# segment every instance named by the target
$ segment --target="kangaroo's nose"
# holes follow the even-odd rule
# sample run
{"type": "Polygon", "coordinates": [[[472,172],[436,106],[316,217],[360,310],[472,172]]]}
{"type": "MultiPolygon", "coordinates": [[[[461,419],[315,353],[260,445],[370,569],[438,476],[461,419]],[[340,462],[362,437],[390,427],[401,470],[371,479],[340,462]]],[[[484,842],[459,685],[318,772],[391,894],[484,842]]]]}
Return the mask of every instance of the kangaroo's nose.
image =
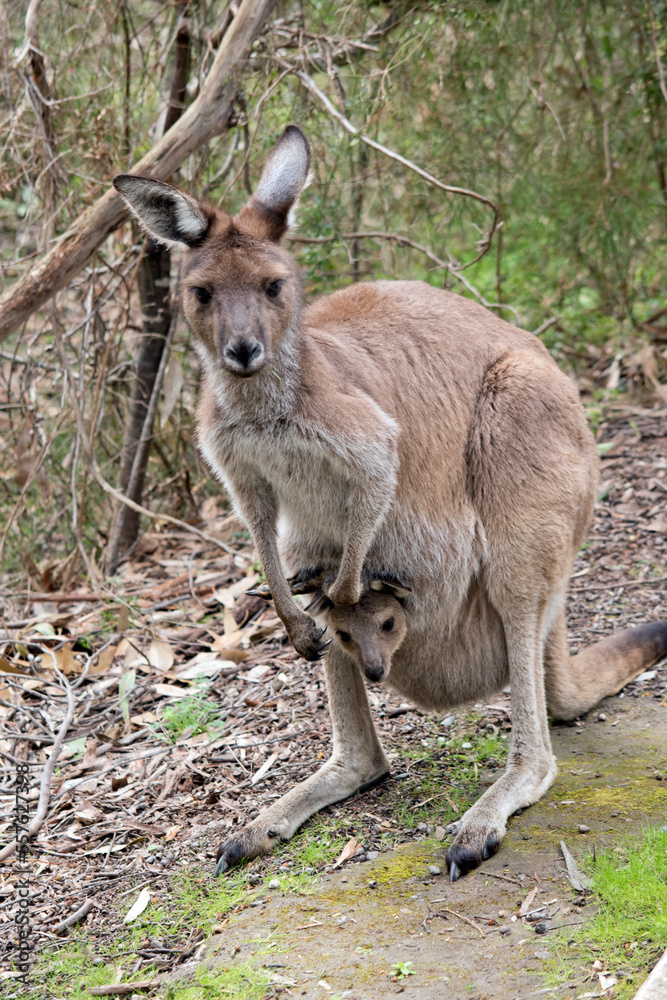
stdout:
{"type": "Polygon", "coordinates": [[[258,341],[241,340],[227,346],[225,353],[228,358],[244,368],[248,368],[253,360],[261,354],[262,346],[258,341]]]}
{"type": "Polygon", "coordinates": [[[368,679],[373,682],[378,682],[382,680],[384,676],[385,670],[383,665],[371,664],[373,665],[365,665],[364,670],[365,674],[368,679]]]}

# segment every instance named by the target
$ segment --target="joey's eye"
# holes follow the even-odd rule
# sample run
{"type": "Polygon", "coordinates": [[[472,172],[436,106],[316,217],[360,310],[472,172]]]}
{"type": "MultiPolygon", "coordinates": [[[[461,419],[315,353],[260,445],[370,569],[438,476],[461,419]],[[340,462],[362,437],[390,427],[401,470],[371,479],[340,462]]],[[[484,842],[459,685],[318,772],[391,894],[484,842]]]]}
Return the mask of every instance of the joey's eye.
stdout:
{"type": "Polygon", "coordinates": [[[283,280],[275,280],[269,284],[266,288],[266,295],[270,298],[274,299],[278,297],[280,293],[283,284],[283,280]]]}
{"type": "Polygon", "coordinates": [[[202,287],[192,287],[191,290],[198,302],[203,305],[207,305],[212,299],[212,294],[206,289],[202,287]]]}
{"type": "Polygon", "coordinates": [[[349,643],[351,640],[351,636],[347,632],[343,631],[337,631],[337,635],[343,643],[349,643]]]}
{"type": "Polygon", "coordinates": [[[394,618],[392,617],[383,622],[381,627],[383,631],[389,632],[393,629],[394,625],[394,618]]]}

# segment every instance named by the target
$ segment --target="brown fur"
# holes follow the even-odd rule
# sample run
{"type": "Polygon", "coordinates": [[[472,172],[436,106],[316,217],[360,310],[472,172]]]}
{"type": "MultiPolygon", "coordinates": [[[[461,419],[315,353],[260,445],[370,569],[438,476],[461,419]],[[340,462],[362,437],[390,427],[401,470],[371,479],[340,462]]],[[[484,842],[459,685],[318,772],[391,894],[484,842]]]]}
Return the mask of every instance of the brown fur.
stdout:
{"type": "MultiPolygon", "coordinates": [[[[508,816],[542,796],[556,774],[547,725],[547,708],[564,717],[584,711],[630,678],[667,648],[666,630],[623,635],[570,659],[562,610],[573,557],[583,539],[593,508],[598,471],[596,451],[574,386],[534,336],[503,321],[474,302],[415,281],[352,285],[304,308],[295,265],[279,242],[309,169],[309,149],[303,133],[290,126],[270,156],[254,197],[234,219],[148,179],[119,178],[115,183],[154,236],[190,246],[183,263],[183,308],[196,337],[203,375],[198,417],[200,446],[252,532],[278,612],[296,649],[309,660],[325,654],[321,628],[294,603],[284,574],[322,565],[332,574],[327,621],[349,633],[366,610],[365,580],[396,576],[412,590],[405,598],[405,636],[381,671],[392,686],[425,708],[443,708],[486,696],[511,681],[513,732],[506,771],[465,814],[448,856],[453,877],[481,861],[500,844],[508,816]]],[[[360,669],[369,655],[334,641],[325,662],[334,735],[332,759],[221,848],[219,869],[269,849],[277,838],[288,839],[309,815],[385,774],[389,767],[373,725],[360,669]]]]}

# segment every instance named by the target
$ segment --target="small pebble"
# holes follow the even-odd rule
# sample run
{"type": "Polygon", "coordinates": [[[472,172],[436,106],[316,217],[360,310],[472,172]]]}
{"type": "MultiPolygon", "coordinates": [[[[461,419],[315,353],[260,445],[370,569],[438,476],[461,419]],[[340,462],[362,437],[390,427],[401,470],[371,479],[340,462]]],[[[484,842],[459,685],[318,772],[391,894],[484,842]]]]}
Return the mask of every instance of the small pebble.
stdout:
{"type": "Polygon", "coordinates": [[[603,722],[604,722],[608,719],[606,714],[602,712],[598,714],[598,721],[603,722]]]}
{"type": "Polygon", "coordinates": [[[450,727],[454,724],[456,720],[456,716],[449,716],[442,719],[440,724],[444,727],[450,727]]]}
{"type": "Polygon", "coordinates": [[[281,884],[278,879],[271,879],[267,885],[267,890],[280,890],[281,884]]]}
{"type": "Polygon", "coordinates": [[[579,824],[578,829],[579,833],[584,834],[590,832],[590,828],[588,826],[584,824],[579,824]]]}
{"type": "Polygon", "coordinates": [[[426,833],[427,831],[427,824],[423,823],[419,823],[417,826],[417,831],[421,833],[426,833]]]}
{"type": "Polygon", "coordinates": [[[316,870],[312,867],[306,867],[302,870],[304,874],[314,874],[316,870]]]}
{"type": "Polygon", "coordinates": [[[365,850],[362,846],[356,850],[355,855],[356,856],[366,855],[365,854],[365,850]]]}
{"type": "Polygon", "coordinates": [[[434,876],[437,876],[441,874],[441,870],[438,866],[434,865],[430,865],[429,868],[429,873],[434,876]]]}
{"type": "Polygon", "coordinates": [[[434,833],[434,836],[436,840],[440,841],[444,840],[446,833],[445,829],[441,826],[436,826],[434,833]]]}
{"type": "Polygon", "coordinates": [[[259,899],[251,901],[249,905],[252,907],[258,907],[264,905],[266,901],[263,897],[259,899]]]}
{"type": "Polygon", "coordinates": [[[472,744],[469,742],[465,742],[461,744],[461,748],[466,750],[472,748],[472,744]]]}
{"type": "Polygon", "coordinates": [[[369,860],[374,860],[378,858],[379,856],[379,851],[368,851],[366,855],[368,861],[369,860]]]}
{"type": "Polygon", "coordinates": [[[500,927],[499,933],[502,935],[506,935],[511,933],[511,929],[508,925],[504,925],[500,927]]]}
{"type": "Polygon", "coordinates": [[[364,862],[367,860],[367,856],[365,852],[360,853],[362,854],[357,853],[352,860],[353,862],[358,863],[364,862]]]}
{"type": "Polygon", "coordinates": [[[368,882],[368,887],[371,888],[376,888],[377,886],[377,882],[376,880],[372,880],[368,882]]]}
{"type": "Polygon", "coordinates": [[[547,931],[547,924],[543,922],[535,924],[535,933],[539,935],[545,934],[547,931]]]}

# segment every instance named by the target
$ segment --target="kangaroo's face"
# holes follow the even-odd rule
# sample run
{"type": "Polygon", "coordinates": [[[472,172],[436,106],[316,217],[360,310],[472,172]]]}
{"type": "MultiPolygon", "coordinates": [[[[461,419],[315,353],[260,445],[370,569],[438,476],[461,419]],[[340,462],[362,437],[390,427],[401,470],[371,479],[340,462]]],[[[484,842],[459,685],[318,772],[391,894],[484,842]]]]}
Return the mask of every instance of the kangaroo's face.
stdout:
{"type": "Polygon", "coordinates": [[[297,318],[301,300],[298,275],[286,251],[279,245],[257,239],[253,234],[250,214],[234,220],[216,213],[211,233],[200,248],[191,249],[184,258],[182,273],[182,297],[184,313],[207,358],[209,371],[223,370],[239,379],[249,379],[271,364],[277,350],[297,318]]]}
{"type": "Polygon", "coordinates": [[[407,622],[405,610],[399,600],[390,593],[370,590],[363,593],[359,602],[355,605],[345,608],[330,607],[322,612],[322,617],[334,634],[334,640],[353,657],[369,680],[378,683],[388,678],[390,672],[392,657],[402,644],[407,631],[407,622]]]}
{"type": "Polygon", "coordinates": [[[272,151],[253,195],[235,218],[160,180],[136,175],[119,175],[113,183],[150,236],[171,247],[186,247],[182,275],[184,312],[198,342],[210,375],[222,371],[240,379],[250,379],[271,363],[289,330],[296,325],[302,298],[296,268],[281,243],[309,173],[310,151],[306,138],[296,126],[288,126],[272,151]]]}

